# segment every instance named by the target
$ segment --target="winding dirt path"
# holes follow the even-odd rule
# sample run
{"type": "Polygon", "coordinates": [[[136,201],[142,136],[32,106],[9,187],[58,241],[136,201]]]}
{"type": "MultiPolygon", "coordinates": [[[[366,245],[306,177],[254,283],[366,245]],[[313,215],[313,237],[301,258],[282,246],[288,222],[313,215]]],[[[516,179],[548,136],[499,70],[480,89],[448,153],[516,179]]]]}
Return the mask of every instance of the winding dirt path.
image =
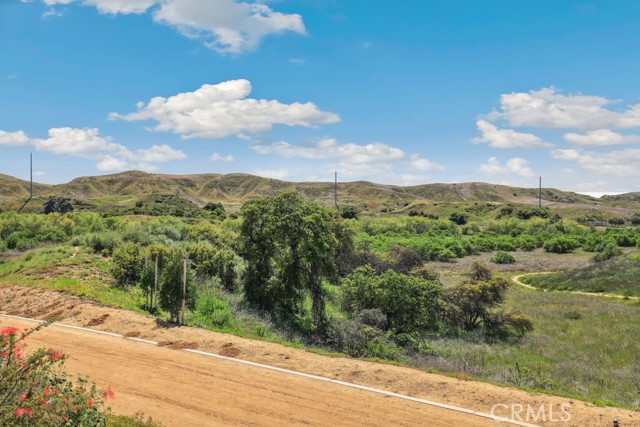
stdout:
{"type": "MultiPolygon", "coordinates": [[[[552,291],[555,292],[560,292],[581,295],[602,297],[609,298],[625,299],[636,300],[640,299],[639,297],[618,295],[619,294],[599,293],[576,291],[552,291]]],[[[520,279],[525,276],[550,274],[553,272],[535,272],[533,273],[526,273],[517,275],[512,277],[511,280],[515,283],[523,287],[534,290],[541,290],[544,292],[550,292],[544,289],[540,289],[528,284],[522,282],[520,279]]]]}

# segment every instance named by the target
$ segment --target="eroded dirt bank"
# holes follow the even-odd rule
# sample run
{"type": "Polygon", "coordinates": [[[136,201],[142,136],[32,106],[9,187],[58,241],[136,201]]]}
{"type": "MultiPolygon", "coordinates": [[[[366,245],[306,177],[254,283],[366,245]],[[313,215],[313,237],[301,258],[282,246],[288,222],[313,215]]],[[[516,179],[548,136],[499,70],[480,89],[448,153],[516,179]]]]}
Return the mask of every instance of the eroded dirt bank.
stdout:
{"type": "MultiPolygon", "coordinates": [[[[461,380],[411,369],[344,358],[321,356],[299,349],[186,327],[170,327],[154,319],[139,314],[107,307],[76,297],[43,289],[2,286],[0,290],[0,313],[43,319],[53,319],[68,324],[87,327],[161,342],[167,347],[182,348],[186,347],[355,383],[489,413],[495,404],[509,405],[517,403],[539,408],[543,405],[558,408],[563,404],[568,404],[572,419],[570,423],[538,423],[547,426],[557,425],[583,427],[610,426],[616,417],[622,426],[640,427],[640,413],[613,408],[604,408],[569,399],[529,393],[520,390],[478,382],[461,380]]],[[[223,381],[219,377],[206,379],[211,375],[217,375],[194,359],[189,359],[179,372],[190,372],[193,377],[184,379],[186,385],[193,384],[194,393],[211,382],[224,382],[232,390],[236,387],[265,387],[263,383],[272,381],[274,396],[287,394],[289,385],[280,390],[283,379],[270,373],[258,374],[252,371],[247,379],[235,381],[234,376],[242,370],[234,364],[223,381]]],[[[81,371],[84,366],[95,374],[101,373],[100,359],[124,363],[126,355],[119,359],[117,354],[127,353],[122,349],[114,348],[114,342],[142,347],[144,354],[133,358],[147,366],[171,371],[176,362],[165,361],[167,352],[179,354],[179,358],[197,356],[115,339],[89,353],[104,351],[104,359],[82,356],[96,361],[93,369],[88,361],[80,363],[73,353],[69,363],[71,369],[81,371]]],[[[111,405],[117,410],[132,413],[140,409],[161,420],[156,414],[165,413],[167,401],[173,405],[187,405],[202,398],[177,388],[168,378],[155,385],[151,394],[140,400],[134,396],[123,400],[132,404],[121,407],[119,402],[111,405]]],[[[366,393],[354,391],[356,397],[352,404],[367,408],[361,416],[391,399],[378,396],[368,403],[360,401],[366,393]]],[[[251,404],[258,395],[253,391],[247,393],[240,390],[234,398],[238,409],[251,404]],[[244,402],[240,395],[249,395],[249,400],[244,402]]],[[[123,372],[113,387],[125,386],[121,393],[126,393],[126,384],[141,382],[132,376],[135,369],[142,369],[135,364],[130,373],[123,372]]],[[[270,395],[266,399],[274,399],[274,405],[283,405],[283,411],[292,415],[285,424],[303,423],[305,419],[293,413],[287,404],[270,395]]],[[[323,413],[338,413],[352,410],[349,405],[338,411],[335,403],[322,402],[323,413]]],[[[268,422],[241,418],[238,425],[276,425],[277,417],[268,422]]],[[[220,415],[219,425],[225,425],[224,411],[216,410],[216,406],[209,397],[204,408],[211,407],[211,413],[220,415]]],[[[337,391],[321,384],[316,392],[320,396],[333,396],[337,391]]],[[[405,407],[393,409],[395,417],[407,413],[407,420],[412,419],[413,409],[405,407]]],[[[336,424],[335,418],[320,419],[311,425],[336,424]]],[[[484,425],[479,423],[453,423],[445,425],[484,425]]],[[[184,424],[166,420],[171,425],[201,425],[196,423],[184,424]]],[[[84,354],[78,347],[68,350],[84,354]]],[[[100,383],[110,378],[95,378],[100,383]]],[[[356,425],[345,421],[343,425],[356,425]]],[[[389,421],[380,415],[378,419],[389,421]]]]}

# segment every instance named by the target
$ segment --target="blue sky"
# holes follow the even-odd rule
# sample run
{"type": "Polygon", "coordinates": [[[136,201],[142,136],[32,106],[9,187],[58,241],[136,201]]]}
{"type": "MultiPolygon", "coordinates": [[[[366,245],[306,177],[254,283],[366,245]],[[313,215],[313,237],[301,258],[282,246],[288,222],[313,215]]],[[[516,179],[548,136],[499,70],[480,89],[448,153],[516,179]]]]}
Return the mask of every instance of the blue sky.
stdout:
{"type": "Polygon", "coordinates": [[[640,190],[640,57],[640,3],[633,1],[445,1],[283,0],[279,1],[193,0],[0,0],[0,173],[28,178],[28,153],[33,151],[38,182],[63,183],[77,176],[103,174],[136,169],[166,173],[243,172],[289,180],[330,180],[335,169],[343,181],[364,180],[396,184],[481,181],[534,187],[542,174],[545,186],[584,192],[640,190]]]}

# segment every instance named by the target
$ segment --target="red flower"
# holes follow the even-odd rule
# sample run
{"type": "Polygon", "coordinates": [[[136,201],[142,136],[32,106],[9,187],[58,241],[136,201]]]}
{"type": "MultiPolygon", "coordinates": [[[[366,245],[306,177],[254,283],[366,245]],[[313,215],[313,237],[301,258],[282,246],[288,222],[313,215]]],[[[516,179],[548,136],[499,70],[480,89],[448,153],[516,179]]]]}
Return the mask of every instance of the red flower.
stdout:
{"type": "Polygon", "coordinates": [[[26,400],[27,396],[24,392],[23,394],[22,394],[19,396],[21,401],[22,401],[26,400]]]}
{"type": "Polygon", "coordinates": [[[55,360],[59,359],[63,357],[63,353],[59,352],[55,352],[57,353],[52,353],[49,355],[49,359],[51,360],[55,360]]]}
{"type": "Polygon", "coordinates": [[[11,326],[7,326],[9,327],[0,328],[0,335],[7,337],[14,334],[19,331],[19,328],[11,326]]]}
{"type": "Polygon", "coordinates": [[[15,413],[18,418],[23,416],[26,413],[25,409],[21,408],[17,408],[15,412],[15,413]]]}
{"type": "Polygon", "coordinates": [[[91,399],[87,402],[88,406],[93,407],[94,403],[93,399],[91,399]]]}
{"type": "Polygon", "coordinates": [[[107,386],[107,387],[102,396],[102,399],[105,400],[111,399],[115,399],[115,393],[111,386],[107,386]]]}

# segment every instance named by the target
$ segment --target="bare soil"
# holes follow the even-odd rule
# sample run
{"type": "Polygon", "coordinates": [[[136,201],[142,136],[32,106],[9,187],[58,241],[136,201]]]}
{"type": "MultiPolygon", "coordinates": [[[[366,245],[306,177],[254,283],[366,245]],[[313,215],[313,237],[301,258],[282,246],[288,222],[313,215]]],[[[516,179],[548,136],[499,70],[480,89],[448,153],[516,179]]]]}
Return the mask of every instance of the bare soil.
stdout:
{"type": "MultiPolygon", "coordinates": [[[[207,358],[170,349],[130,342],[124,339],[101,337],[101,344],[92,343],[90,349],[52,327],[41,332],[48,335],[46,343],[70,354],[69,368],[88,375],[102,386],[110,385],[119,390],[121,398],[112,403],[115,412],[131,414],[140,409],[169,426],[228,425],[489,425],[482,419],[466,419],[448,411],[439,415],[433,409],[355,390],[346,391],[325,383],[310,384],[275,373],[250,370],[234,365],[222,369],[219,362],[210,366],[207,358]]],[[[354,383],[489,413],[494,405],[529,404],[536,408],[568,404],[572,420],[568,423],[541,422],[533,423],[548,426],[598,427],[611,425],[614,419],[620,420],[620,426],[640,427],[640,412],[599,406],[571,399],[526,392],[522,390],[424,372],[414,369],[347,358],[322,356],[300,349],[187,327],[176,327],[151,317],[103,306],[87,300],[44,289],[3,286],[0,290],[0,313],[44,319],[54,314],[66,324],[82,326],[165,343],[170,347],[195,349],[354,383]]],[[[7,324],[7,319],[0,319],[0,324],[7,324]]]]}

